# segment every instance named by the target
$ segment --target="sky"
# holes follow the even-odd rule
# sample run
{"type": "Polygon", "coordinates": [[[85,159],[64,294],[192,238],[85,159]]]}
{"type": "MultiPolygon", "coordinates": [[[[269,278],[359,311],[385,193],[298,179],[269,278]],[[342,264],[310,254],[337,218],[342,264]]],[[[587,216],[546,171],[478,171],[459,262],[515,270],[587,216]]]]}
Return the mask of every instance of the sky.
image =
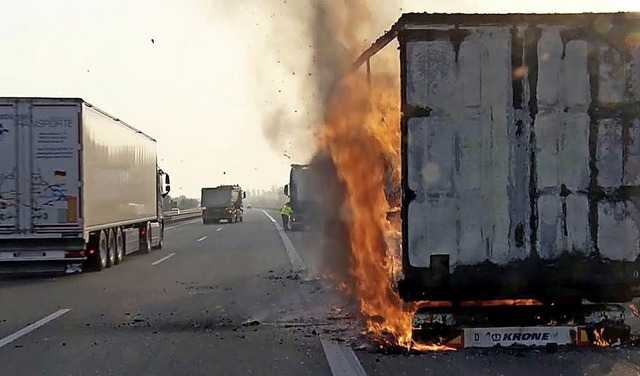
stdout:
{"type": "MultiPolygon", "coordinates": [[[[318,122],[318,114],[311,114],[308,108],[309,95],[301,83],[306,74],[302,63],[312,54],[299,48],[305,44],[306,34],[298,32],[305,20],[277,5],[276,0],[56,0],[2,0],[3,17],[0,23],[0,96],[48,96],[80,97],[150,135],[158,141],[159,165],[172,176],[172,194],[199,197],[200,187],[236,183],[248,188],[266,188],[287,183],[289,164],[306,162],[314,148],[311,135],[318,122]],[[297,49],[288,50],[272,41],[279,38],[297,41],[297,49]]],[[[640,10],[640,0],[580,1],[539,0],[531,3],[504,1],[396,0],[392,8],[386,7],[371,28],[370,41],[379,36],[404,12],[551,12],[640,10]]],[[[374,5],[378,0],[371,0],[372,12],[382,8],[374,5]]]]}

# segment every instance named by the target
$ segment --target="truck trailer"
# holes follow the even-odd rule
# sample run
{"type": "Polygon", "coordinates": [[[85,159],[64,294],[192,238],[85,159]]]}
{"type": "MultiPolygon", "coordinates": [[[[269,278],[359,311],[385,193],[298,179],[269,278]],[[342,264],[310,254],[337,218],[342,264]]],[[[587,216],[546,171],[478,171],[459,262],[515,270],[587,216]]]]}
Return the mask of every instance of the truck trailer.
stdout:
{"type": "Polygon", "coordinates": [[[157,167],[156,140],[81,99],[73,98],[6,98],[0,98],[0,273],[79,273],[88,265],[100,270],[120,263],[126,255],[136,252],[148,253],[153,248],[162,248],[164,233],[162,199],[170,190],[169,176],[157,167]]]}
{"type": "Polygon", "coordinates": [[[312,164],[292,164],[291,166],[289,183],[284,186],[284,194],[289,197],[291,206],[293,212],[290,218],[290,227],[292,231],[303,229],[312,226],[320,221],[320,214],[323,198],[321,192],[323,181],[320,177],[320,172],[317,165],[312,164]]]}
{"type": "Polygon", "coordinates": [[[222,220],[226,220],[228,223],[243,222],[243,199],[246,198],[246,194],[239,185],[222,185],[217,187],[201,188],[201,198],[202,216],[203,224],[218,223],[222,220]]]}
{"type": "MultiPolygon", "coordinates": [[[[415,317],[414,326],[463,346],[579,344],[594,342],[594,330],[605,326],[626,331],[623,307],[616,304],[639,296],[640,284],[640,14],[406,14],[355,61],[356,70],[365,65],[375,86],[376,55],[392,41],[399,48],[401,105],[402,272],[397,282],[398,294],[408,302],[426,302],[415,317]]],[[[621,332],[607,329],[613,338],[621,332]]]]}

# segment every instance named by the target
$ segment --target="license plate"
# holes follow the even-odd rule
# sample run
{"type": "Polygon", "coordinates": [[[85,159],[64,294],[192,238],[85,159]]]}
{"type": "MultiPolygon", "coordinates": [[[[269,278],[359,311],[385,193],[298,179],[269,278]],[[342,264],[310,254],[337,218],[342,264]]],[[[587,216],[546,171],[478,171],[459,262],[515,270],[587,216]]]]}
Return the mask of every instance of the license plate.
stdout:
{"type": "Polygon", "coordinates": [[[555,327],[512,327],[490,328],[468,328],[464,329],[464,347],[479,348],[487,348],[499,346],[506,347],[514,346],[535,347],[544,347],[549,344],[562,345],[567,345],[576,344],[578,335],[579,328],[571,326],[559,326],[555,327]]]}
{"type": "Polygon", "coordinates": [[[65,251],[15,251],[10,253],[14,259],[32,260],[57,260],[65,258],[65,251]]]}

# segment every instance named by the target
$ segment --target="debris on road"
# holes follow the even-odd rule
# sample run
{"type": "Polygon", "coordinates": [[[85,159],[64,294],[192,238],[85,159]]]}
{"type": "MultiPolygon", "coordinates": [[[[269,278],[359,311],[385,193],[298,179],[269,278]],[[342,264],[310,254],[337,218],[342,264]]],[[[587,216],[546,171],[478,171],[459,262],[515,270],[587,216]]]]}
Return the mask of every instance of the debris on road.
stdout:
{"type": "Polygon", "coordinates": [[[260,321],[253,319],[248,319],[241,324],[246,327],[251,326],[257,326],[261,324],[260,321]]]}

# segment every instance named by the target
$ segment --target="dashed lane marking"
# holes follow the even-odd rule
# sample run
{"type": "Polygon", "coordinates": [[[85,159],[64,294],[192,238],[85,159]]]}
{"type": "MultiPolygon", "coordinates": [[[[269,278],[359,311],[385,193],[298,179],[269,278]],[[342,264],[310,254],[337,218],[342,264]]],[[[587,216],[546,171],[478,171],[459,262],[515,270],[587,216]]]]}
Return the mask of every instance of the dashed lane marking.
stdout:
{"type": "Polygon", "coordinates": [[[176,255],[174,254],[176,253],[172,253],[150,264],[153,266],[157,265],[163,262],[176,255]]]}
{"type": "Polygon", "coordinates": [[[0,340],[0,348],[1,348],[10,343],[31,332],[39,328],[61,316],[70,311],[70,309],[64,308],[66,309],[61,309],[41,319],[34,323],[29,325],[6,337],[0,340]]]}

